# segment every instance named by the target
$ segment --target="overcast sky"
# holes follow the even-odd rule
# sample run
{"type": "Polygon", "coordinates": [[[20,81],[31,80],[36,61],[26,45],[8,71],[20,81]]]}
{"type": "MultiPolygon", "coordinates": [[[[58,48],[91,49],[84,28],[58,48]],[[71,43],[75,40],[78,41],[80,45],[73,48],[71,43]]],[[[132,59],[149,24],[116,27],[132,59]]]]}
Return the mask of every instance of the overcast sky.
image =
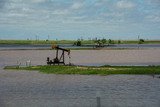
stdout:
{"type": "Polygon", "coordinates": [[[37,35],[41,39],[47,39],[49,34],[49,39],[77,39],[81,37],[85,39],[97,37],[101,38],[122,39],[137,39],[138,34],[141,38],[148,39],[160,39],[160,0],[0,0],[0,39],[35,39],[37,35]]]}

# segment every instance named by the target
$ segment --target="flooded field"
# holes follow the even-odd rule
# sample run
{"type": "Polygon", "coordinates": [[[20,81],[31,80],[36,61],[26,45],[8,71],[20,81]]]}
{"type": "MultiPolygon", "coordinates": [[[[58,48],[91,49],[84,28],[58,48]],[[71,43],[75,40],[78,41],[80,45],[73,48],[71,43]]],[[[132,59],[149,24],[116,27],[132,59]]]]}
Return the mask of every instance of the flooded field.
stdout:
{"type": "MultiPolygon", "coordinates": [[[[92,66],[92,65],[96,66],[105,65],[145,65],[160,65],[160,49],[145,49],[141,50],[136,49],[134,50],[71,50],[71,57],[70,61],[69,58],[67,54],[65,56],[66,63],[69,63],[69,61],[74,64],[77,65],[88,65],[92,66]]],[[[25,65],[26,63],[26,61],[30,60],[32,65],[45,65],[47,57],[54,58],[55,58],[56,52],[55,50],[13,50],[9,51],[0,51],[0,66],[11,65],[15,65],[21,63],[21,65],[25,65]]]]}
{"type": "Polygon", "coordinates": [[[140,107],[160,107],[160,78],[153,78],[152,76],[142,75],[121,75],[99,76],[95,76],[73,75],[65,75],[43,74],[39,73],[35,71],[8,71],[0,70],[0,103],[1,107],[40,107],[45,107],[43,106],[52,107],[97,107],[96,97],[101,97],[101,107],[140,107]]]}
{"type": "MultiPolygon", "coordinates": [[[[98,76],[92,75],[88,76],[82,75],[65,75],[43,74],[36,71],[21,71],[3,70],[4,65],[15,65],[21,63],[21,65],[25,65],[26,61],[30,60],[32,63],[32,65],[46,65],[46,56],[55,57],[55,51],[51,50],[13,50],[11,51],[0,51],[0,103],[1,107],[45,107],[43,106],[52,107],[97,107],[96,97],[101,97],[101,107],[150,107],[160,107],[160,81],[157,74],[155,78],[149,75],[120,75],[98,76]]],[[[75,64],[93,65],[102,64],[116,64],[120,65],[123,64],[136,65],[140,64],[151,65],[160,65],[160,49],[150,49],[148,50],[82,50],[77,50],[71,51],[71,62],[75,64]]],[[[66,61],[69,61],[66,54],[66,61]]]]}

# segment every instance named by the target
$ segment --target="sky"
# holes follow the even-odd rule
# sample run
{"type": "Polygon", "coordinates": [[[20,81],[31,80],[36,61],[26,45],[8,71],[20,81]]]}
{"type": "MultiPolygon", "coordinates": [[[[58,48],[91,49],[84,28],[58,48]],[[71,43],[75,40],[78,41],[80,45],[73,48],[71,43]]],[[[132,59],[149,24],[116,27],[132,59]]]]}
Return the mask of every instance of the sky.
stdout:
{"type": "Polygon", "coordinates": [[[160,0],[0,0],[0,39],[29,39],[33,40],[37,38],[40,39],[57,39],[61,40],[64,39],[77,39],[81,38],[86,39],[91,39],[96,37],[98,38],[115,39],[119,40],[137,39],[138,36],[144,39],[160,39],[160,0]]]}

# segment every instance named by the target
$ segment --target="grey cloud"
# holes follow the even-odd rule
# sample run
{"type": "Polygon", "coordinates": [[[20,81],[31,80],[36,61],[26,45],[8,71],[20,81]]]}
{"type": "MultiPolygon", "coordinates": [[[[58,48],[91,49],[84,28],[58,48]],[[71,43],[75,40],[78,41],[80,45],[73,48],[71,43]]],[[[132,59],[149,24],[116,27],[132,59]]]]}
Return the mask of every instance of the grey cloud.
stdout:
{"type": "Polygon", "coordinates": [[[1,9],[5,6],[6,2],[6,0],[0,0],[0,9],[1,9]]]}
{"type": "MultiPolygon", "coordinates": [[[[124,23],[128,21],[131,22],[139,20],[143,20],[143,17],[139,18],[133,16],[143,16],[141,14],[137,13],[130,9],[124,11],[123,9],[116,8],[116,7],[112,1],[113,0],[98,0],[93,3],[93,5],[88,4],[85,0],[57,0],[0,0],[0,7],[5,6],[3,5],[7,4],[5,7],[6,12],[0,13],[1,17],[0,16],[1,20],[2,18],[8,22],[25,23],[37,23],[35,22],[40,23],[58,22],[77,23],[95,23],[93,22],[101,23],[106,22],[111,23],[115,22],[120,23],[124,23]]],[[[121,2],[120,7],[130,8],[133,7],[132,2],[121,2]]],[[[152,1],[159,2],[160,0],[149,0],[147,1],[152,1]]]]}
{"type": "Polygon", "coordinates": [[[151,5],[158,6],[159,8],[160,4],[160,0],[147,0],[149,5],[151,5]]]}

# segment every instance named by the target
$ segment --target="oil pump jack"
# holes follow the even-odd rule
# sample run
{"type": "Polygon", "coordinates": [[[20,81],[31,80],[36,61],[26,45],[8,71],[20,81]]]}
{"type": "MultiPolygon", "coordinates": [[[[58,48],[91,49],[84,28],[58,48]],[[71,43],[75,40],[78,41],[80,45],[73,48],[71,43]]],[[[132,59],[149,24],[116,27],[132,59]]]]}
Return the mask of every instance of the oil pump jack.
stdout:
{"type": "MultiPolygon", "coordinates": [[[[60,48],[59,46],[53,45],[52,44],[52,49],[56,49],[56,58],[55,58],[52,60],[51,61],[49,57],[47,57],[47,64],[49,65],[51,65],[54,64],[52,65],[59,64],[57,65],[61,64],[65,65],[65,53],[63,52],[67,52],[70,60],[70,50],[68,49],[60,48]],[[61,55],[59,57],[59,51],[62,51],[61,55]]],[[[70,62],[69,63],[70,65],[70,62]]]]}

